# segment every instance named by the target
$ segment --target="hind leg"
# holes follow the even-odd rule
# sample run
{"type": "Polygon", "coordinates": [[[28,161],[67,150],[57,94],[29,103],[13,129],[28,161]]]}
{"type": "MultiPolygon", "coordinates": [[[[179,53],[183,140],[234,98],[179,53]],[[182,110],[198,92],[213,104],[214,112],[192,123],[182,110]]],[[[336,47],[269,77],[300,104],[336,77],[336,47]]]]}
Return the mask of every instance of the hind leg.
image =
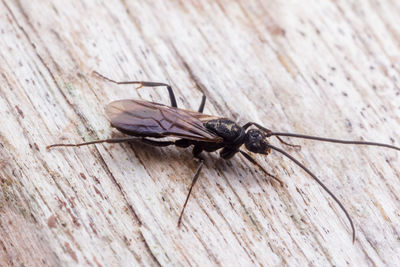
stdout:
{"type": "Polygon", "coordinates": [[[164,86],[166,87],[168,91],[171,104],[172,107],[177,108],[177,104],[174,92],[173,91],[171,86],[167,84],[163,83],[156,82],[140,81],[116,81],[106,77],[96,71],[93,71],[94,74],[110,82],[117,84],[139,84],[139,87],[136,89],[140,89],[142,87],[155,87],[164,86]]]}

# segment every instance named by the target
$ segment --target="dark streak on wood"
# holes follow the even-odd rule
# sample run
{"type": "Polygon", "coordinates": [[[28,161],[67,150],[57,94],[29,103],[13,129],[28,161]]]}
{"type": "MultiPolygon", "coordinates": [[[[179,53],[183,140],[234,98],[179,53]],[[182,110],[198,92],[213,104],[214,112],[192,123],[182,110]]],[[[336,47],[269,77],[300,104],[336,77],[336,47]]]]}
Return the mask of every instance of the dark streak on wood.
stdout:
{"type": "Polygon", "coordinates": [[[68,242],[65,242],[64,245],[64,247],[67,252],[72,258],[76,263],[79,263],[77,256],[75,252],[71,247],[68,242]]]}

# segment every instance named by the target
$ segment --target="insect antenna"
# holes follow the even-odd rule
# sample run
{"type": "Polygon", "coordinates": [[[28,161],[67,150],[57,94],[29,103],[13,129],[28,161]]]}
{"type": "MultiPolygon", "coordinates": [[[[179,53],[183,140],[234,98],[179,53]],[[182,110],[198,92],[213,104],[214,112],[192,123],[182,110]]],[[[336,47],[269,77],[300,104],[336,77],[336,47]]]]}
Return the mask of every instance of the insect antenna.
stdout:
{"type": "Polygon", "coordinates": [[[352,232],[352,239],[354,244],[355,238],[355,230],[353,222],[349,214],[345,208],[336,196],[323,184],[321,180],[316,177],[312,172],[296,159],[292,156],[283,150],[279,148],[272,145],[268,145],[268,147],[279,152],[291,160],[305,171],[328,193],[339,206],[345,214],[351,226],[352,232]]]}
{"type": "Polygon", "coordinates": [[[344,144],[365,145],[384,147],[392,149],[399,150],[400,152],[400,147],[398,147],[391,145],[382,143],[372,142],[363,141],[345,140],[335,139],[322,137],[306,135],[293,133],[273,132],[267,132],[267,136],[277,136],[275,137],[281,136],[299,138],[314,140],[326,142],[337,143],[344,144]]]}

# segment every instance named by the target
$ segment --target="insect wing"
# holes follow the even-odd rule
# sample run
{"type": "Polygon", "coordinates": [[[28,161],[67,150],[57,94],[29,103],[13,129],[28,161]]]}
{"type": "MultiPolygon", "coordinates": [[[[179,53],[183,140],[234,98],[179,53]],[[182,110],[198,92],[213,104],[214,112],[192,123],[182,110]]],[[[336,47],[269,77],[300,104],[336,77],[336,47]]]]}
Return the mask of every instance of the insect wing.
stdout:
{"type": "Polygon", "coordinates": [[[217,136],[208,130],[202,123],[215,117],[206,115],[196,112],[179,109],[152,102],[137,100],[118,100],[107,105],[106,109],[106,113],[110,120],[112,126],[124,133],[135,136],[152,137],[162,137],[171,136],[206,142],[222,142],[222,138],[217,136]]]}

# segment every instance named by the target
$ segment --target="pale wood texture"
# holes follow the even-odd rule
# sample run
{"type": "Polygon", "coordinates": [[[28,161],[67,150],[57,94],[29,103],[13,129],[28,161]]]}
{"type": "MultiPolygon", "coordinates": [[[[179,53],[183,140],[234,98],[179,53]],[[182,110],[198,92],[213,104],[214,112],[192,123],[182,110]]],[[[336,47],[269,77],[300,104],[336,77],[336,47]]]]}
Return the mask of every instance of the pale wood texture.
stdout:
{"type": "Polygon", "coordinates": [[[133,86],[118,86],[92,76],[92,69],[118,80],[134,79],[167,82],[174,87],[180,107],[195,110],[200,102],[202,88],[207,96],[206,113],[229,117],[241,123],[255,121],[271,129],[349,139],[362,139],[400,145],[400,5],[399,1],[157,1],[57,1],[1,0],[0,5],[0,164],[0,265],[51,266],[66,265],[123,266],[146,265],[253,265],[376,266],[400,264],[400,152],[380,148],[347,146],[291,139],[293,143],[302,144],[302,151],[284,147],[319,176],[343,202],[354,220],[358,238],[353,245],[349,224],[335,202],[304,172],[275,151],[267,157],[257,156],[258,162],[285,182],[284,188],[274,183],[238,155],[229,161],[220,160],[217,153],[206,155],[205,167],[187,208],[181,229],[177,229],[177,219],[193,175],[198,165],[192,158],[190,149],[155,148],[137,144],[103,144],[77,148],[62,148],[46,151],[46,145],[59,142],[79,142],[109,137],[114,133],[104,115],[104,106],[112,100],[137,97],[169,104],[166,90],[146,88],[136,92],[133,86]]]}

